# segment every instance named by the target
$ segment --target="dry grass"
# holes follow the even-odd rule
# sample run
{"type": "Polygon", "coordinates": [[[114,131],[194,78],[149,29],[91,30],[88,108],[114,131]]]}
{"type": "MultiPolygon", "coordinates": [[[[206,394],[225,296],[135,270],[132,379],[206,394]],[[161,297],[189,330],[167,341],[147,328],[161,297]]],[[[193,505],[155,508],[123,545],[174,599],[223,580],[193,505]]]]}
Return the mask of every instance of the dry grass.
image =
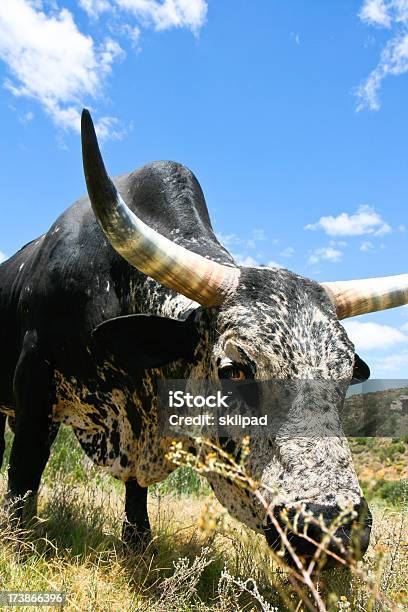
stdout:
{"type": "MultiPolygon", "coordinates": [[[[14,533],[5,529],[0,533],[0,590],[62,590],[67,594],[67,610],[111,611],[208,611],[229,612],[234,610],[299,611],[306,609],[304,601],[311,594],[301,585],[302,598],[292,587],[289,569],[271,555],[264,539],[233,520],[200,482],[181,472],[167,485],[153,488],[149,496],[149,510],[155,539],[143,555],[137,555],[125,547],[120,539],[123,510],[123,487],[86,462],[67,431],[62,431],[45,475],[40,497],[39,518],[26,532],[14,533]],[[171,494],[172,489],[195,492],[171,494]]],[[[326,610],[375,611],[408,610],[408,504],[388,507],[383,500],[381,504],[371,502],[374,518],[371,545],[364,559],[352,573],[347,569],[324,570],[314,584],[326,610]]],[[[5,492],[4,469],[0,481],[0,496],[5,492]]]]}
{"type": "MultiPolygon", "coordinates": [[[[143,556],[133,554],[124,548],[119,538],[123,504],[122,495],[114,488],[87,483],[66,484],[65,479],[42,491],[41,520],[29,531],[19,534],[3,531],[0,553],[0,590],[64,590],[68,598],[67,610],[116,610],[184,610],[304,610],[298,596],[293,593],[285,572],[274,563],[261,536],[256,536],[229,517],[214,499],[180,496],[150,496],[149,509],[153,524],[154,541],[143,556]],[[219,522],[216,530],[211,522],[213,516],[219,522]]],[[[362,566],[367,579],[352,577],[347,571],[331,570],[321,576],[319,588],[328,609],[367,610],[371,609],[402,610],[408,605],[407,588],[408,564],[408,530],[402,511],[375,509],[372,544],[362,566]],[[372,590],[370,580],[391,604],[380,607],[370,601],[372,590]]]]}

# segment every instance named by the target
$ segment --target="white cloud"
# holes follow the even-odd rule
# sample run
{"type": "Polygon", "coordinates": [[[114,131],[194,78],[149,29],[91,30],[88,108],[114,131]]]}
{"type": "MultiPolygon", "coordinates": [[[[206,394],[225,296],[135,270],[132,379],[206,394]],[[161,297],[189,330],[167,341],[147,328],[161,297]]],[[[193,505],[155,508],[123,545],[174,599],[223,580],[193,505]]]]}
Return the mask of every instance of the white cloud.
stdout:
{"type": "Polygon", "coordinates": [[[222,234],[218,232],[217,235],[218,240],[226,247],[228,248],[235,245],[239,245],[245,249],[255,249],[258,242],[262,242],[266,239],[264,230],[258,229],[253,229],[251,233],[249,238],[241,238],[236,234],[222,234]]]}
{"type": "Polygon", "coordinates": [[[311,230],[323,229],[327,235],[334,236],[342,236],[379,235],[391,232],[391,228],[372,207],[365,205],[361,205],[354,214],[349,215],[348,213],[344,212],[340,214],[336,217],[332,216],[324,216],[319,219],[317,223],[307,225],[304,229],[311,230]]]}
{"type": "Polygon", "coordinates": [[[127,130],[123,128],[121,123],[116,117],[106,116],[98,120],[95,127],[98,137],[103,140],[109,139],[118,140],[122,139],[126,132],[131,130],[133,126],[129,126],[127,130]]]}
{"type": "Polygon", "coordinates": [[[217,233],[217,237],[220,243],[224,245],[226,247],[228,247],[235,244],[239,244],[240,240],[237,235],[233,233],[229,234],[225,234],[217,233]]]}
{"type": "Polygon", "coordinates": [[[292,247],[288,247],[286,248],[280,252],[280,256],[287,258],[289,258],[293,257],[295,253],[295,249],[292,247]]]}
{"type": "Polygon", "coordinates": [[[391,24],[391,19],[388,13],[388,8],[383,0],[365,0],[365,1],[360,11],[359,16],[361,20],[370,25],[375,25],[377,26],[389,28],[391,24]]]}
{"type": "Polygon", "coordinates": [[[376,359],[373,365],[375,366],[378,373],[377,377],[384,373],[387,375],[393,374],[392,377],[395,378],[406,378],[406,369],[408,366],[408,351],[402,351],[404,352],[388,355],[380,359],[376,359]],[[404,368],[405,372],[401,372],[401,368],[404,368]]]}
{"type": "Polygon", "coordinates": [[[381,55],[380,61],[376,68],[372,71],[368,77],[358,88],[356,94],[359,101],[356,110],[360,111],[367,107],[371,110],[379,110],[381,103],[379,97],[379,92],[383,79],[389,75],[400,75],[408,72],[408,34],[402,34],[396,36],[388,42],[381,55]]]}
{"type": "Polygon", "coordinates": [[[272,260],[267,263],[267,267],[273,268],[277,268],[280,269],[284,267],[279,263],[275,261],[272,260]]]}
{"type": "Polygon", "coordinates": [[[237,251],[231,254],[239,265],[248,266],[258,266],[265,260],[262,253],[256,251],[254,254],[253,251],[259,247],[258,242],[262,242],[266,240],[265,232],[261,229],[254,229],[250,232],[249,237],[243,238],[234,233],[226,234],[216,233],[218,240],[229,250],[233,249],[237,251]],[[248,253],[249,250],[251,254],[248,253]]]}
{"type": "Polygon", "coordinates": [[[239,254],[233,254],[233,256],[236,261],[238,265],[251,267],[254,266],[259,266],[259,262],[252,257],[251,256],[247,256],[237,253],[239,254]]]}
{"type": "Polygon", "coordinates": [[[390,326],[370,322],[364,323],[357,321],[346,321],[343,324],[350,338],[355,345],[357,350],[366,350],[381,349],[403,343],[408,343],[408,336],[398,329],[390,326]]]}
{"type": "Polygon", "coordinates": [[[360,250],[364,252],[368,252],[374,249],[374,246],[372,242],[370,241],[363,241],[360,246],[360,250]]]}
{"type": "Polygon", "coordinates": [[[130,13],[145,26],[151,25],[158,31],[176,27],[180,28],[184,27],[189,29],[195,33],[205,24],[208,6],[206,0],[166,0],[162,1],[154,0],[79,0],[81,7],[92,17],[96,17],[103,13],[116,8],[130,13]]]}
{"type": "Polygon", "coordinates": [[[298,46],[302,45],[301,44],[301,40],[300,33],[296,32],[291,32],[290,35],[291,39],[294,40],[295,44],[298,46]]]}
{"type": "Polygon", "coordinates": [[[1,250],[0,252],[0,263],[6,260],[7,258],[7,257],[1,250]]]}
{"type": "Polygon", "coordinates": [[[139,40],[140,42],[141,31],[138,26],[131,26],[128,24],[124,24],[121,29],[124,34],[128,37],[134,50],[136,51],[140,51],[139,40]]]}
{"type": "MultiPolygon", "coordinates": [[[[95,99],[102,94],[102,86],[106,77],[111,73],[113,63],[124,55],[118,43],[108,38],[100,48],[96,48],[92,38],[80,32],[70,12],[65,9],[51,15],[46,15],[41,9],[41,3],[25,0],[9,0],[0,4],[0,57],[7,65],[12,78],[6,81],[5,85],[13,95],[37,100],[60,128],[79,130],[79,107],[83,105],[85,98],[95,99]]],[[[99,126],[99,132],[106,137],[111,135],[106,126],[114,124],[116,120],[111,117],[104,117],[99,126]]],[[[118,131],[114,129],[113,135],[119,135],[118,131]]]]}
{"type": "Polygon", "coordinates": [[[311,251],[308,262],[313,265],[318,263],[322,260],[326,260],[335,263],[342,261],[343,252],[341,250],[337,249],[332,246],[328,246],[315,249],[316,250],[311,251]]]}
{"type": "MultiPolygon", "coordinates": [[[[111,74],[114,64],[126,55],[118,43],[109,36],[100,44],[96,44],[90,35],[80,30],[69,9],[59,7],[55,0],[0,0],[0,59],[7,65],[9,76],[3,84],[14,96],[29,98],[39,103],[56,125],[66,130],[80,131],[80,108],[85,105],[92,107],[102,96],[107,77],[111,74]]],[[[78,0],[79,5],[93,19],[105,13],[112,12],[116,17],[114,30],[118,36],[127,36],[135,50],[139,52],[140,25],[151,26],[158,30],[173,28],[187,28],[196,34],[206,21],[207,1],[201,0],[78,0]],[[125,19],[118,19],[124,13],[125,19]],[[137,23],[129,23],[133,18],[137,23]]],[[[103,138],[121,138],[124,132],[116,118],[108,116],[96,122],[97,133],[103,138]]],[[[112,33],[112,23],[106,25],[112,33]]]]}
{"type": "Polygon", "coordinates": [[[79,0],[79,5],[86,11],[88,15],[92,17],[96,17],[100,14],[104,12],[109,11],[112,7],[110,0],[79,0]]]}
{"type": "Polygon", "coordinates": [[[19,116],[19,119],[20,123],[25,124],[27,124],[31,122],[34,118],[34,113],[31,111],[29,111],[19,116]]]}
{"type": "MultiPolygon", "coordinates": [[[[238,265],[249,267],[254,267],[266,264],[264,264],[254,257],[238,253],[234,253],[233,256],[238,265]]],[[[275,261],[271,260],[265,266],[267,267],[280,269],[284,267],[279,263],[275,261]]]]}
{"type": "Polygon", "coordinates": [[[116,4],[121,8],[132,12],[138,19],[147,24],[151,23],[158,30],[163,30],[174,27],[185,27],[196,33],[203,26],[206,20],[207,10],[208,6],[206,0],[164,0],[164,2],[160,2],[156,0],[115,0],[116,4]]]}
{"type": "Polygon", "coordinates": [[[406,324],[402,325],[400,329],[405,332],[408,332],[408,323],[404,323],[406,324]]]}
{"type": "Polygon", "coordinates": [[[391,0],[387,2],[379,0],[365,0],[359,15],[362,20],[369,25],[380,26],[391,29],[393,33],[390,39],[382,50],[379,62],[375,68],[356,90],[356,94],[358,101],[357,108],[358,112],[367,107],[371,110],[378,110],[381,105],[379,93],[382,82],[389,75],[397,76],[408,72],[408,0],[391,0]]]}
{"type": "Polygon", "coordinates": [[[264,241],[266,240],[266,236],[264,230],[262,229],[253,229],[252,232],[252,238],[256,241],[264,241]]]}

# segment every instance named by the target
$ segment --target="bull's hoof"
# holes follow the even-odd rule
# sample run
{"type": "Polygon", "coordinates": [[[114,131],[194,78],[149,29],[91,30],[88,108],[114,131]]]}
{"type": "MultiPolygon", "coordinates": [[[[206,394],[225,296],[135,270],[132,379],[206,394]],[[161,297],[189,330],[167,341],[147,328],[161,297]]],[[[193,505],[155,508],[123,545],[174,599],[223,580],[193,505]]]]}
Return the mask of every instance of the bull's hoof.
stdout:
{"type": "Polygon", "coordinates": [[[15,531],[27,527],[37,514],[37,493],[29,492],[21,496],[8,494],[5,498],[2,506],[1,513],[0,528],[3,530],[11,530],[15,531]]]}
{"type": "Polygon", "coordinates": [[[16,532],[22,529],[23,519],[23,502],[21,498],[15,499],[10,499],[6,498],[1,508],[0,521],[0,529],[3,534],[16,532]]]}
{"type": "Polygon", "coordinates": [[[141,530],[137,525],[133,525],[127,522],[124,522],[122,530],[122,540],[125,552],[129,550],[140,555],[146,552],[154,552],[152,544],[152,535],[150,529],[145,529],[141,530]]]}

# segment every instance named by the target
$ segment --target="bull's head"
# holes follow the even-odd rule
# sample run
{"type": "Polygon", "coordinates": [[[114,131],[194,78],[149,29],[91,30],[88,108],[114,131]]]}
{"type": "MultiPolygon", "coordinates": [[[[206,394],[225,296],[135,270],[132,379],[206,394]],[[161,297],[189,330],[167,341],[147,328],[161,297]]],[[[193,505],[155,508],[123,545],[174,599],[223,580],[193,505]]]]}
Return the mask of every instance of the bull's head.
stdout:
{"type": "MultiPolygon", "coordinates": [[[[360,553],[364,553],[368,545],[371,523],[369,510],[362,494],[353,465],[347,440],[338,428],[338,412],[344,400],[344,389],[353,379],[362,380],[369,375],[368,369],[355,354],[353,346],[339,320],[347,317],[389,308],[408,303],[408,275],[365,280],[319,284],[286,271],[261,267],[241,267],[222,265],[175,244],[146,225],[124,202],[106,173],[89,113],[84,110],[82,127],[84,168],[91,203],[105,234],[116,251],[134,267],[169,288],[201,305],[196,314],[197,327],[205,323],[212,333],[206,335],[204,350],[207,377],[239,379],[342,382],[343,386],[328,387],[324,394],[316,394],[313,384],[300,386],[299,393],[294,395],[290,416],[269,439],[260,439],[253,446],[247,459],[247,469],[266,489],[265,495],[279,523],[283,507],[291,517],[300,503],[303,510],[298,517],[300,528],[308,513],[329,524],[344,508],[355,509],[335,535],[343,542],[343,554],[356,539],[360,553]],[[314,426],[316,413],[320,424],[318,437],[314,426]],[[353,528],[359,524],[358,536],[353,538],[353,528]]],[[[234,484],[214,474],[210,479],[217,496],[233,515],[254,529],[265,532],[271,546],[281,545],[276,527],[265,519],[265,512],[253,498],[234,484]]],[[[308,555],[314,552],[314,545],[292,533],[290,539],[298,552],[308,555]]],[[[311,528],[312,539],[319,541],[323,532],[315,523],[311,528]]],[[[190,371],[190,375],[202,377],[202,371],[190,371]]],[[[333,542],[333,549],[339,552],[339,546],[333,542]]]]}

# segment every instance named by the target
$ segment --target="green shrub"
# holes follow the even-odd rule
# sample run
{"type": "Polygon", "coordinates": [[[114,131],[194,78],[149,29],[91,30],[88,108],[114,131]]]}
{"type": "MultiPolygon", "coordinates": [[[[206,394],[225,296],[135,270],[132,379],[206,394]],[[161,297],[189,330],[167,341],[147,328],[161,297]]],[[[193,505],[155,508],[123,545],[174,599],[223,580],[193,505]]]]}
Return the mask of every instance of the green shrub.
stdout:
{"type": "Polygon", "coordinates": [[[404,505],[408,503],[408,480],[402,480],[398,481],[392,481],[384,482],[381,489],[382,498],[391,503],[397,505],[404,505]]]}
{"type": "Polygon", "coordinates": [[[389,504],[399,507],[408,505],[408,480],[406,479],[395,481],[389,481],[379,480],[374,485],[368,486],[362,483],[362,487],[364,492],[365,497],[369,500],[376,499],[380,499],[385,501],[389,504]]]}
{"type": "Polygon", "coordinates": [[[368,445],[368,441],[369,439],[365,437],[357,437],[359,438],[354,438],[354,442],[358,445],[364,445],[364,446],[368,445]]]}
{"type": "Polygon", "coordinates": [[[210,488],[206,480],[190,468],[188,467],[180,467],[169,475],[166,480],[149,488],[149,491],[154,494],[197,495],[205,495],[210,492],[210,488]]]}

